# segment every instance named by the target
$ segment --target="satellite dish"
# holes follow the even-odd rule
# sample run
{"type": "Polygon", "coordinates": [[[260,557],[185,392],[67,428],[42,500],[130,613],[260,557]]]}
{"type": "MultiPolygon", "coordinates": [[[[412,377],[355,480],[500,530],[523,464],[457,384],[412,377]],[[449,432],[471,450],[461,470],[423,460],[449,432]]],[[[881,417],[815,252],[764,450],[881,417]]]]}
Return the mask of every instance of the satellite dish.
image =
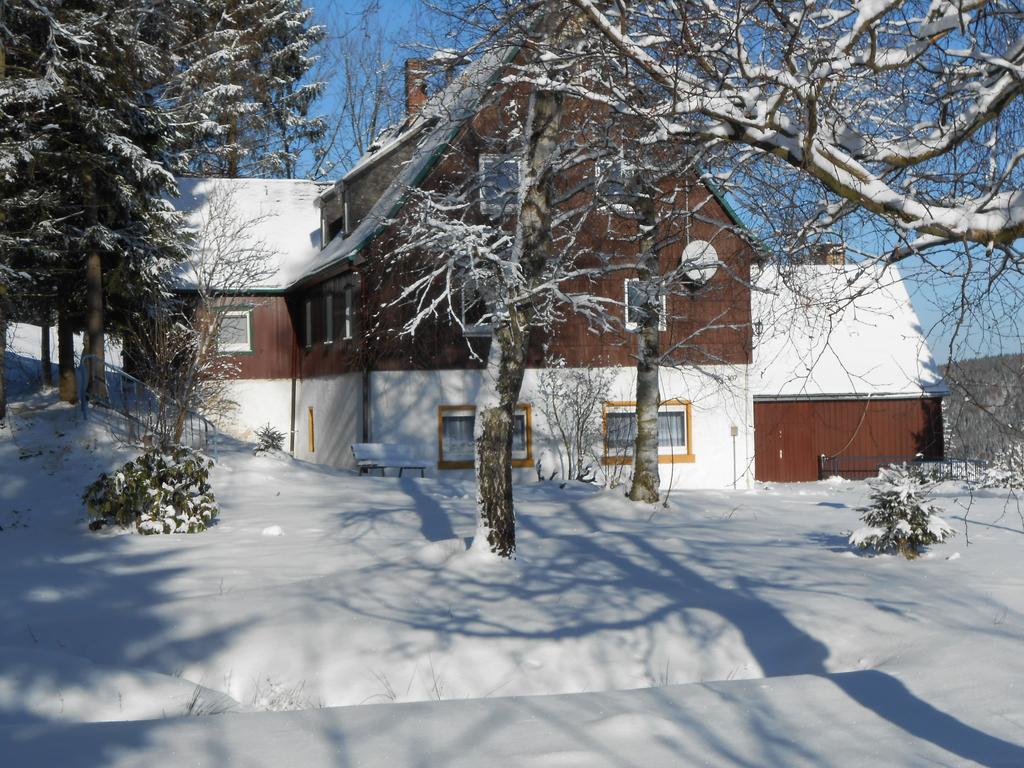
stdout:
{"type": "Polygon", "coordinates": [[[714,247],[708,241],[700,240],[693,240],[687,244],[682,253],[681,264],[686,278],[696,285],[701,286],[709,282],[716,272],[720,264],[717,252],[714,247]]]}

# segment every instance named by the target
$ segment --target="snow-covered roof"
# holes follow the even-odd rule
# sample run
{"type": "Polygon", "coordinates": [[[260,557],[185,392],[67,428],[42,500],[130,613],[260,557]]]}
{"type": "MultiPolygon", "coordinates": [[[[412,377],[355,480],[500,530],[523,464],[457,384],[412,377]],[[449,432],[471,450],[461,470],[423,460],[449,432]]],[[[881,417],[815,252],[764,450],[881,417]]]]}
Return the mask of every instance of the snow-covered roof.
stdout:
{"type": "Polygon", "coordinates": [[[419,112],[411,116],[392,133],[383,136],[375,145],[342,179],[349,179],[412,140],[419,141],[411,158],[400,170],[366,216],[348,236],[334,239],[317,256],[295,282],[308,278],[355,254],[397,212],[408,189],[417,185],[457,134],[464,122],[474,114],[481,100],[503,68],[519,50],[513,46],[488,50],[456,76],[449,85],[429,99],[419,112]]]}
{"type": "Polygon", "coordinates": [[[836,396],[859,397],[905,397],[936,396],[948,394],[903,281],[896,267],[857,264],[841,266],[802,266],[781,271],[774,267],[764,268],[754,282],[757,289],[752,295],[752,319],[761,333],[755,337],[754,365],[751,384],[754,396],[761,399],[836,396]]]}
{"type": "MultiPolygon", "coordinates": [[[[225,227],[237,230],[251,247],[258,246],[266,255],[266,265],[258,279],[247,287],[257,291],[284,290],[300,276],[320,251],[320,214],[315,204],[325,185],[303,180],[263,179],[180,178],[178,182],[180,195],[172,201],[176,208],[185,213],[188,225],[200,235],[200,242],[206,242],[205,250],[211,250],[211,238],[202,234],[225,227]]],[[[185,284],[194,284],[185,267],[180,275],[185,284]]]]}

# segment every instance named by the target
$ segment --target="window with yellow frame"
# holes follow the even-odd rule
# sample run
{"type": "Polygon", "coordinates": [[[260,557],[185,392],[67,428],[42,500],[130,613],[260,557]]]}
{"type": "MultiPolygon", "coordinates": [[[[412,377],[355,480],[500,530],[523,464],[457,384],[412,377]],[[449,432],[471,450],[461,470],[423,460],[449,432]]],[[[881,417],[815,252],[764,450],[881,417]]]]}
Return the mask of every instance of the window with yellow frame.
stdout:
{"type": "MultiPolygon", "coordinates": [[[[443,405],[438,407],[438,469],[470,469],[474,467],[474,434],[476,407],[471,405],[443,405]]],[[[512,463],[514,467],[528,468],[533,466],[532,443],[532,410],[529,404],[517,404],[515,408],[513,428],[512,463]]]]}
{"type": "MultiPolygon", "coordinates": [[[[659,464],[695,462],[692,441],[692,410],[690,401],[672,399],[661,403],[658,416],[659,450],[659,464]]],[[[636,403],[631,401],[605,403],[603,415],[604,449],[603,463],[607,465],[630,464],[633,460],[633,450],[636,437],[636,403]]]]}

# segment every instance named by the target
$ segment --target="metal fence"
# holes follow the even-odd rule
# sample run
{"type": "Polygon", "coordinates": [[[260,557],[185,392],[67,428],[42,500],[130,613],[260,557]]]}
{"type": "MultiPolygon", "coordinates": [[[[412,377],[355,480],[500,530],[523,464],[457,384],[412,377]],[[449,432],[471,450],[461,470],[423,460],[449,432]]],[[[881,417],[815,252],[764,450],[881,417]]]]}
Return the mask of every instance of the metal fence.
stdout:
{"type": "Polygon", "coordinates": [[[90,363],[99,361],[94,355],[83,355],[80,361],[78,372],[78,397],[83,416],[88,419],[89,409],[98,406],[120,415],[122,419],[111,425],[116,438],[130,444],[146,445],[172,437],[180,430],[180,437],[175,443],[216,456],[218,450],[217,429],[206,417],[189,410],[183,411],[168,400],[161,397],[141,381],[120,369],[104,362],[106,397],[99,398],[88,392],[90,363]]]}
{"type": "Polygon", "coordinates": [[[830,457],[823,455],[819,457],[819,480],[837,476],[852,480],[876,477],[881,467],[897,464],[904,464],[917,469],[927,478],[934,481],[955,480],[975,483],[982,480],[988,466],[986,462],[960,458],[933,458],[918,454],[912,455],[860,456],[838,456],[830,457]]]}

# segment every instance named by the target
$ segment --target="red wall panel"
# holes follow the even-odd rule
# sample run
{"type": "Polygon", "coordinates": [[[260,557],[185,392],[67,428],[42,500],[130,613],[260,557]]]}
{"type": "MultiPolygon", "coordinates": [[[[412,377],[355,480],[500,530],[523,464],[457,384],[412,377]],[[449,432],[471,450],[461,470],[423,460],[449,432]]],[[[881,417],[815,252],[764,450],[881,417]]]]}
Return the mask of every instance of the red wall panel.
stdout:
{"type": "Polygon", "coordinates": [[[783,482],[818,480],[818,459],[819,455],[849,457],[910,456],[920,453],[930,457],[941,457],[943,452],[941,398],[920,399],[858,400],[760,402],[754,403],[755,439],[755,476],[757,480],[783,482]]]}

